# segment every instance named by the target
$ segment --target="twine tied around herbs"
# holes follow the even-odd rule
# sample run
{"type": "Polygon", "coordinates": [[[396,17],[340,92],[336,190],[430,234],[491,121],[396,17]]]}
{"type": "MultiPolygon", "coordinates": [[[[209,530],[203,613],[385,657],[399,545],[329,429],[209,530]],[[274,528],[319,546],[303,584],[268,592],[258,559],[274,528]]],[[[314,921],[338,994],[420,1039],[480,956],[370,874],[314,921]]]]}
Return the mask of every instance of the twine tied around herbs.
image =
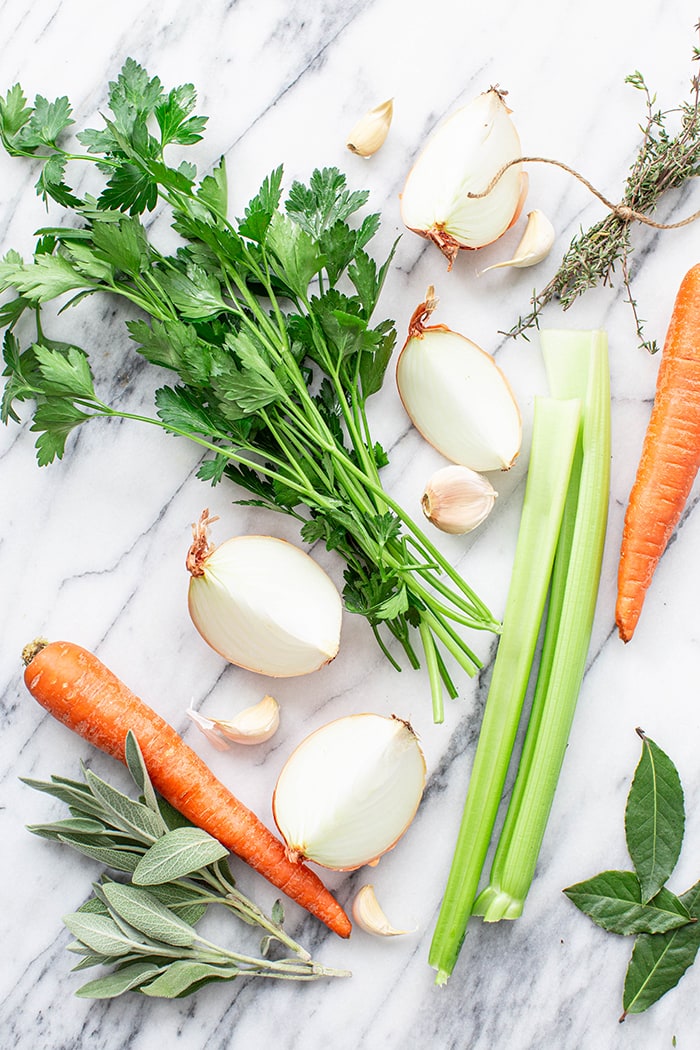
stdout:
{"type": "Polygon", "coordinates": [[[566,171],[581,183],[620,220],[625,223],[636,221],[658,230],[669,230],[681,228],[692,223],[700,217],[700,209],[684,219],[673,223],[659,223],[643,213],[637,211],[627,204],[621,203],[616,204],[607,198],[587,179],[577,171],[563,162],[549,158],[534,156],[523,156],[514,159],[505,164],[493,177],[485,189],[480,192],[469,192],[466,196],[470,199],[480,199],[488,195],[509,168],[517,164],[528,163],[540,163],[552,165],[566,171]]]}

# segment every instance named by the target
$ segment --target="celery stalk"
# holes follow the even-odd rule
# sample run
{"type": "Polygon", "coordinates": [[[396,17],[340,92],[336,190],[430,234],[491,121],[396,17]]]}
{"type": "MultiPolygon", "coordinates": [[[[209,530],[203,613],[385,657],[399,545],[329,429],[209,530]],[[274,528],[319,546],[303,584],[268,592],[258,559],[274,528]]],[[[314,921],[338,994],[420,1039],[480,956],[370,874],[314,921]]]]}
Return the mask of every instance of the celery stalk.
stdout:
{"type": "Polygon", "coordinates": [[[580,424],[581,400],[575,399],[537,398],[535,402],[532,448],[522,514],[502,629],[453,861],[430,950],[430,962],[438,971],[436,983],[443,984],[452,972],[464,938],[493,829],[515,739],[547,595],[580,424]]]}
{"type": "Polygon", "coordinates": [[[544,645],[530,719],[514,788],[487,886],[478,898],[473,911],[488,921],[519,917],[532,881],[567,746],[586,662],[599,583],[608,510],[610,450],[610,402],[606,336],[601,332],[548,332],[541,333],[543,354],[552,395],[567,398],[579,395],[583,400],[580,447],[574,469],[555,562],[544,645]]]}

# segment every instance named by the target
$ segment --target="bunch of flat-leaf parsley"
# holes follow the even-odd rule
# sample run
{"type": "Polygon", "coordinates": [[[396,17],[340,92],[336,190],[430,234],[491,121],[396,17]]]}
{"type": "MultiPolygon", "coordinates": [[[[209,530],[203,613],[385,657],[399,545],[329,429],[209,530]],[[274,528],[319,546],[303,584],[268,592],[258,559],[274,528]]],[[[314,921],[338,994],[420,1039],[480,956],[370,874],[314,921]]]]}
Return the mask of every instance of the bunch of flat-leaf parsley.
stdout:
{"type": "Polygon", "coordinates": [[[200,180],[189,161],[172,168],[165,159],[165,147],[199,142],[207,119],[193,114],[196,98],[192,84],[168,90],[130,58],[109,88],[109,111],[104,128],[83,130],[77,137],[86,153],[69,152],[59,142],[72,121],[69,100],[37,98],[31,107],[18,84],[0,102],[0,137],[9,154],[43,161],[36,192],[72,212],[75,224],[41,229],[31,262],[10,250],[0,264],[0,289],[17,293],[0,307],[6,378],[1,419],[18,419],[15,403],[33,399],[39,463],[62,456],[67,436],[76,426],[95,416],[140,418],[98,399],[86,351],[47,339],[41,321],[41,304],[64,296],[71,303],[98,291],[115,294],[138,308],[127,326],[139,352],[151,363],[174,371],[178,382],[158,389],[153,424],[198,443],[206,452],[198,475],[214,484],[227,475],[253,495],[249,502],[298,517],[305,542],[321,540],[345,559],[345,604],[368,619],[382,649],[392,659],[379,632],[383,625],[400,641],[412,665],[418,665],[413,639],[417,630],[430,675],[435,720],[442,719],[442,686],[457,694],[441,654],[449,652],[471,674],[479,662],[463,639],[460,628],[498,629],[489,611],[413,521],[383,489],[378,474],[387,456],[369,434],[366,400],[380,388],[396,340],[393,321],[369,324],[392,256],[379,267],[365,249],[380,224],[374,213],[352,226],[348,221],[365,203],[369,194],[347,190],[345,177],[335,168],[314,171],[307,186],[295,181],[282,204],[282,168],[271,173],[237,222],[227,219],[227,186],[224,160],[200,180]],[[168,256],[154,246],[139,216],[162,202],[169,206],[181,246],[168,256]],[[68,162],[93,164],[105,180],[99,195],[81,197],[65,182],[68,162]]]}

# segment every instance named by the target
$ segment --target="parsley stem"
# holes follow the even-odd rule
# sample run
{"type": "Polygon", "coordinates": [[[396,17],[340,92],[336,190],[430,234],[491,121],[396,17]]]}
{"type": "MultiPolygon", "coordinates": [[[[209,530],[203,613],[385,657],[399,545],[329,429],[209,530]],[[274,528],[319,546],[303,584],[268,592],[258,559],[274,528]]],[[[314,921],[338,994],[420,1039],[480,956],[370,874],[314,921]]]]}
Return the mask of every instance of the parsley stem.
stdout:
{"type": "Polygon", "coordinates": [[[442,686],[434,639],[427,621],[422,616],[419,625],[419,630],[422,641],[426,659],[426,665],[431,687],[433,720],[436,725],[444,722],[444,708],[442,686]]]}

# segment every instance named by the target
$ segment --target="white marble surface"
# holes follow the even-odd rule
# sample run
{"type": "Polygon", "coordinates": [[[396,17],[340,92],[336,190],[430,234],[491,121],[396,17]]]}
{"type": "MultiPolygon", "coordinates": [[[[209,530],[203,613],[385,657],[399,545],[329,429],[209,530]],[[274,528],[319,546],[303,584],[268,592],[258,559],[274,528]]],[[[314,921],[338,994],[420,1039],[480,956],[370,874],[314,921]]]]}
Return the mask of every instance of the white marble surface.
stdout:
{"type": "MultiPolygon", "coordinates": [[[[432,726],[426,675],[395,672],[382,660],[363,622],[346,615],[341,653],[332,666],[306,679],[273,683],[284,714],[279,736],[258,750],[217,754],[184,718],[190,700],[204,712],[234,711],[257,699],[271,684],[226,665],[200,641],[187,616],[184,559],[191,523],[207,503],[221,518],[218,537],[254,529],[294,537],[293,523],[233,506],[233,489],[208,490],[196,479],[197,451],[135,424],[95,424],[77,436],[62,462],[39,471],[27,426],[0,432],[0,693],[2,717],[0,1043],[1,1050],[151,1050],[155,1047],[403,1050],[430,1046],[440,1050],[578,1050],[696,1048],[700,1029],[700,964],[648,1014],[617,1024],[629,944],[595,928],[561,894],[562,887],[605,868],[626,866],[622,809],[639,750],[634,728],[640,724],[676,761],[687,793],[686,847],[671,886],[681,892],[700,876],[700,718],[697,697],[700,522],[696,488],[678,533],[658,571],[637,635],[625,648],[613,630],[614,581],[624,507],[648,414],[657,363],[639,351],[621,289],[591,293],[564,317],[552,306],[545,324],[607,328],[611,349],[613,412],[612,496],[604,569],[588,670],[538,873],[521,921],[489,927],[474,922],[449,986],[437,990],[426,958],[465,792],[489,674],[465,683],[441,727],[432,726]],[[71,638],[88,646],[177,727],[229,785],[268,822],[272,787],[286,753],[311,729],[340,714],[367,709],[409,717],[420,732],[430,769],[426,797],[408,834],[369,876],[394,921],[417,931],[386,943],[359,932],[342,944],[290,905],[289,925],[323,962],[353,970],[351,980],[303,986],[259,983],[209,987],[192,999],[166,1003],[129,995],[106,1005],[76,999],[61,916],[82,903],[99,871],[91,862],[29,835],[23,827],[60,809],[19,783],[19,776],[76,775],[80,760],[116,777],[120,771],[41,712],[23,691],[19,655],[23,644],[37,634],[71,638]]],[[[236,214],[269,170],[284,160],[287,184],[318,165],[339,164],[356,188],[367,186],[384,223],[377,247],[387,247],[401,229],[397,193],[423,137],[445,114],[494,82],[507,89],[525,151],[565,159],[614,198],[635,149],[643,99],[623,82],[625,74],[641,68],[666,109],[686,95],[697,11],[689,0],[663,0],[466,4],[450,0],[421,5],[384,0],[193,3],[146,0],[96,4],[81,0],[5,0],[0,6],[1,90],[20,80],[28,94],[69,95],[81,123],[91,124],[125,56],[132,55],[169,86],[193,80],[210,121],[205,141],[195,150],[200,171],[225,152],[236,214]],[[395,120],[385,148],[368,163],[346,152],[343,138],[361,112],[389,96],[395,97],[395,120]]],[[[474,537],[443,541],[444,548],[498,613],[503,609],[522,496],[533,396],[544,389],[537,342],[503,341],[497,332],[510,326],[578,228],[601,215],[600,206],[562,172],[532,168],[529,206],[547,210],[559,233],[554,255],[535,271],[497,272],[477,280],[476,270],[514,246],[517,231],[477,258],[465,254],[449,275],[438,253],[411,234],[404,235],[379,309],[396,318],[400,334],[429,282],[436,283],[443,320],[497,354],[519,397],[525,421],[525,451],[511,474],[495,479],[500,495],[492,518],[474,537]]],[[[95,351],[100,390],[136,411],[148,407],[159,377],[133,358],[119,306],[102,300],[66,314],[54,328],[95,351]]],[[[698,229],[666,234],[635,233],[634,287],[650,334],[662,340],[678,282],[697,257],[698,229]]],[[[371,425],[392,451],[386,486],[416,513],[423,483],[439,459],[407,424],[390,377],[371,407],[371,425]]],[[[45,221],[31,164],[0,157],[0,248],[30,249],[32,231],[45,221]]],[[[261,879],[237,865],[241,885],[268,906],[275,896],[261,879]]],[[[368,873],[328,878],[346,903],[368,873]]],[[[676,217],[698,206],[689,193],[663,209],[676,217]]],[[[482,636],[476,644],[489,665],[494,639],[482,636]]],[[[338,580],[341,569],[331,556],[315,552],[338,580]]]]}

